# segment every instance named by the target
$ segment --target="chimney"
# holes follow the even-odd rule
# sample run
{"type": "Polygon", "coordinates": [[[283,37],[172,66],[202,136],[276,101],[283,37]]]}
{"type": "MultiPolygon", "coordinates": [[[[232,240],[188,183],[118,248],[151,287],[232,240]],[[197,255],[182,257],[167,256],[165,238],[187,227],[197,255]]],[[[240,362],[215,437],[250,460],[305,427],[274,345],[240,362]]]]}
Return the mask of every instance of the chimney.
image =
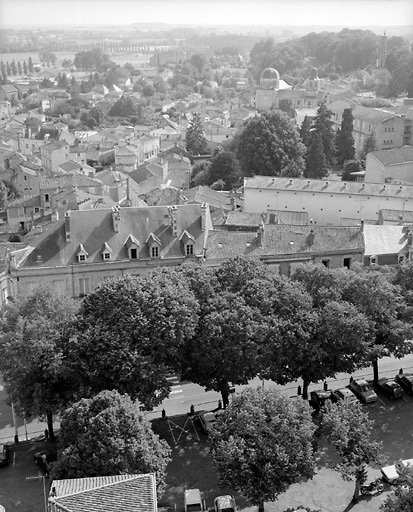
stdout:
{"type": "Polygon", "coordinates": [[[65,226],[66,242],[70,242],[71,240],[70,221],[70,210],[68,210],[65,214],[65,226]]]}
{"type": "Polygon", "coordinates": [[[203,203],[201,206],[201,228],[203,231],[207,230],[208,226],[207,217],[207,212],[209,212],[209,206],[207,203],[203,203]]]}
{"type": "Polygon", "coordinates": [[[360,230],[362,232],[364,232],[364,221],[365,220],[361,219],[360,230]]]}
{"type": "Polygon", "coordinates": [[[117,206],[112,207],[112,212],[113,228],[115,232],[119,232],[119,226],[121,219],[119,206],[115,205],[117,206]]]}
{"type": "Polygon", "coordinates": [[[59,213],[57,211],[53,211],[55,212],[52,212],[51,217],[51,222],[57,222],[59,219],[59,213]]]}
{"type": "Polygon", "coordinates": [[[177,221],[178,209],[176,205],[173,205],[168,208],[169,212],[171,229],[172,231],[172,235],[176,238],[178,234],[177,231],[177,221]]]}
{"type": "Polygon", "coordinates": [[[257,238],[258,246],[262,246],[262,242],[264,237],[264,224],[263,220],[261,220],[257,233],[257,238]]]}
{"type": "Polygon", "coordinates": [[[412,231],[409,231],[407,235],[407,244],[410,250],[412,248],[413,240],[413,235],[412,231]]]}

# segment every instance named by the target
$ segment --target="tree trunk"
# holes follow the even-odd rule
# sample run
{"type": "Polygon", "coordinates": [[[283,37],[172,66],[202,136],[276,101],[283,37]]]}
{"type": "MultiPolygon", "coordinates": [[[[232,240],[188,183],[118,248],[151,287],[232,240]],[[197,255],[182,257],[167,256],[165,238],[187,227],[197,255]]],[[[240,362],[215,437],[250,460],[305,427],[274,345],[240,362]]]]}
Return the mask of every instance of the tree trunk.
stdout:
{"type": "Polygon", "coordinates": [[[258,506],[258,512],[264,512],[264,502],[261,502],[258,506]]]}
{"type": "Polygon", "coordinates": [[[55,442],[55,436],[53,426],[53,415],[51,411],[48,411],[46,415],[47,421],[47,426],[49,434],[49,438],[51,442],[55,442]]]}
{"type": "Polygon", "coordinates": [[[378,365],[378,357],[374,358],[372,362],[373,372],[373,380],[374,384],[377,384],[379,378],[378,365]]]}
{"type": "Polygon", "coordinates": [[[352,500],[354,503],[358,503],[359,499],[360,491],[360,486],[361,488],[360,482],[358,478],[356,478],[355,484],[355,488],[352,500]]]}
{"type": "Polygon", "coordinates": [[[308,388],[309,384],[304,378],[303,381],[303,389],[302,398],[305,400],[309,399],[308,398],[308,388]]]}

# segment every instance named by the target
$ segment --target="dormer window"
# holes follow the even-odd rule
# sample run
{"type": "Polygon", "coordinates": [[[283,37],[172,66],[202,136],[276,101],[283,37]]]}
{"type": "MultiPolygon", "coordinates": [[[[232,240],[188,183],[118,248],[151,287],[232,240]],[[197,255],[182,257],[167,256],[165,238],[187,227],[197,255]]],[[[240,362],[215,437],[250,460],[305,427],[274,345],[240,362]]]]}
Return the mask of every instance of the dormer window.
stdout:
{"type": "Polygon", "coordinates": [[[184,230],[179,238],[182,244],[185,256],[190,256],[194,255],[194,251],[195,239],[187,230],[184,230]]]}
{"type": "Polygon", "coordinates": [[[140,246],[140,242],[132,235],[130,233],[128,237],[126,240],[124,245],[126,246],[128,253],[128,258],[131,259],[138,259],[139,250],[140,246]]]}
{"type": "Polygon", "coordinates": [[[107,242],[105,242],[102,252],[102,256],[103,260],[110,260],[112,257],[113,251],[107,242]]]}
{"type": "Polygon", "coordinates": [[[376,255],[372,255],[371,257],[370,255],[370,265],[374,266],[377,265],[378,261],[378,259],[376,255]]]}
{"type": "Polygon", "coordinates": [[[152,233],[151,232],[146,241],[147,246],[148,245],[150,257],[153,258],[159,258],[160,256],[160,249],[162,245],[160,240],[157,236],[152,233]]]}
{"type": "Polygon", "coordinates": [[[79,247],[77,253],[77,257],[79,262],[86,262],[87,260],[88,254],[83,245],[84,244],[79,244],[79,247]]]}
{"type": "Polygon", "coordinates": [[[154,258],[158,258],[159,256],[159,247],[155,245],[151,247],[151,257],[154,258]]]}
{"type": "Polygon", "coordinates": [[[398,257],[398,262],[399,264],[403,263],[405,259],[405,255],[403,254],[399,254],[398,257]]]}

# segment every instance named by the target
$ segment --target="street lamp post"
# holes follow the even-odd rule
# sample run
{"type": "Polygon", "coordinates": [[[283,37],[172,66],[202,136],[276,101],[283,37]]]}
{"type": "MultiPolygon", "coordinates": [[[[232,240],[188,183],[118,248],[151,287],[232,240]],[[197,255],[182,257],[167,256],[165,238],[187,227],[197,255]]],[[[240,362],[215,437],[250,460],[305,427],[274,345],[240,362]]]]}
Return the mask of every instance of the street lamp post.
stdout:
{"type": "Polygon", "coordinates": [[[19,442],[18,435],[18,429],[16,419],[15,411],[13,402],[12,401],[11,405],[13,422],[15,431],[14,442],[17,443],[19,442]]]}

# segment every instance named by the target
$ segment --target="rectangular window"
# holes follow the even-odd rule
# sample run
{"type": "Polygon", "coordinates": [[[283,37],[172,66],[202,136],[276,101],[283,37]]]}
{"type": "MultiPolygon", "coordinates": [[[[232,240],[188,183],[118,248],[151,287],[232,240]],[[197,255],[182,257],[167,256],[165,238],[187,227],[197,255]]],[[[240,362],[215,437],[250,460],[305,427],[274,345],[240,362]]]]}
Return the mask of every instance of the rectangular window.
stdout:
{"type": "Polygon", "coordinates": [[[49,202],[49,194],[46,193],[44,197],[45,198],[45,202],[49,202]]]}
{"type": "Polygon", "coordinates": [[[344,258],[343,262],[343,266],[349,269],[350,269],[351,263],[351,258],[344,258]]]}
{"type": "Polygon", "coordinates": [[[62,296],[65,292],[64,285],[64,281],[62,280],[54,280],[53,283],[53,288],[57,295],[62,296]]]}
{"type": "Polygon", "coordinates": [[[79,256],[79,260],[80,262],[85,261],[86,261],[86,257],[85,254],[80,254],[79,256]]]}
{"type": "Polygon", "coordinates": [[[400,254],[399,256],[398,254],[398,263],[403,263],[403,262],[405,258],[405,256],[400,254]]]}
{"type": "Polygon", "coordinates": [[[186,247],[186,255],[193,255],[194,253],[194,249],[192,244],[187,244],[186,247]]]}
{"type": "Polygon", "coordinates": [[[82,297],[90,293],[90,278],[83,278],[79,279],[79,297],[82,297]]]}
{"type": "Polygon", "coordinates": [[[111,255],[110,254],[109,252],[105,252],[104,254],[104,258],[105,260],[109,260],[111,255]]]}
{"type": "Polygon", "coordinates": [[[151,249],[151,257],[154,258],[159,257],[159,248],[156,246],[152,246],[151,249]]]}
{"type": "Polygon", "coordinates": [[[132,248],[130,251],[130,258],[133,259],[137,259],[137,250],[136,248],[132,248]]]}
{"type": "Polygon", "coordinates": [[[35,213],[39,213],[39,207],[35,207],[34,210],[35,213]]]}
{"type": "Polygon", "coordinates": [[[330,260],[328,259],[324,259],[323,258],[322,263],[326,268],[330,268],[330,260]]]}

